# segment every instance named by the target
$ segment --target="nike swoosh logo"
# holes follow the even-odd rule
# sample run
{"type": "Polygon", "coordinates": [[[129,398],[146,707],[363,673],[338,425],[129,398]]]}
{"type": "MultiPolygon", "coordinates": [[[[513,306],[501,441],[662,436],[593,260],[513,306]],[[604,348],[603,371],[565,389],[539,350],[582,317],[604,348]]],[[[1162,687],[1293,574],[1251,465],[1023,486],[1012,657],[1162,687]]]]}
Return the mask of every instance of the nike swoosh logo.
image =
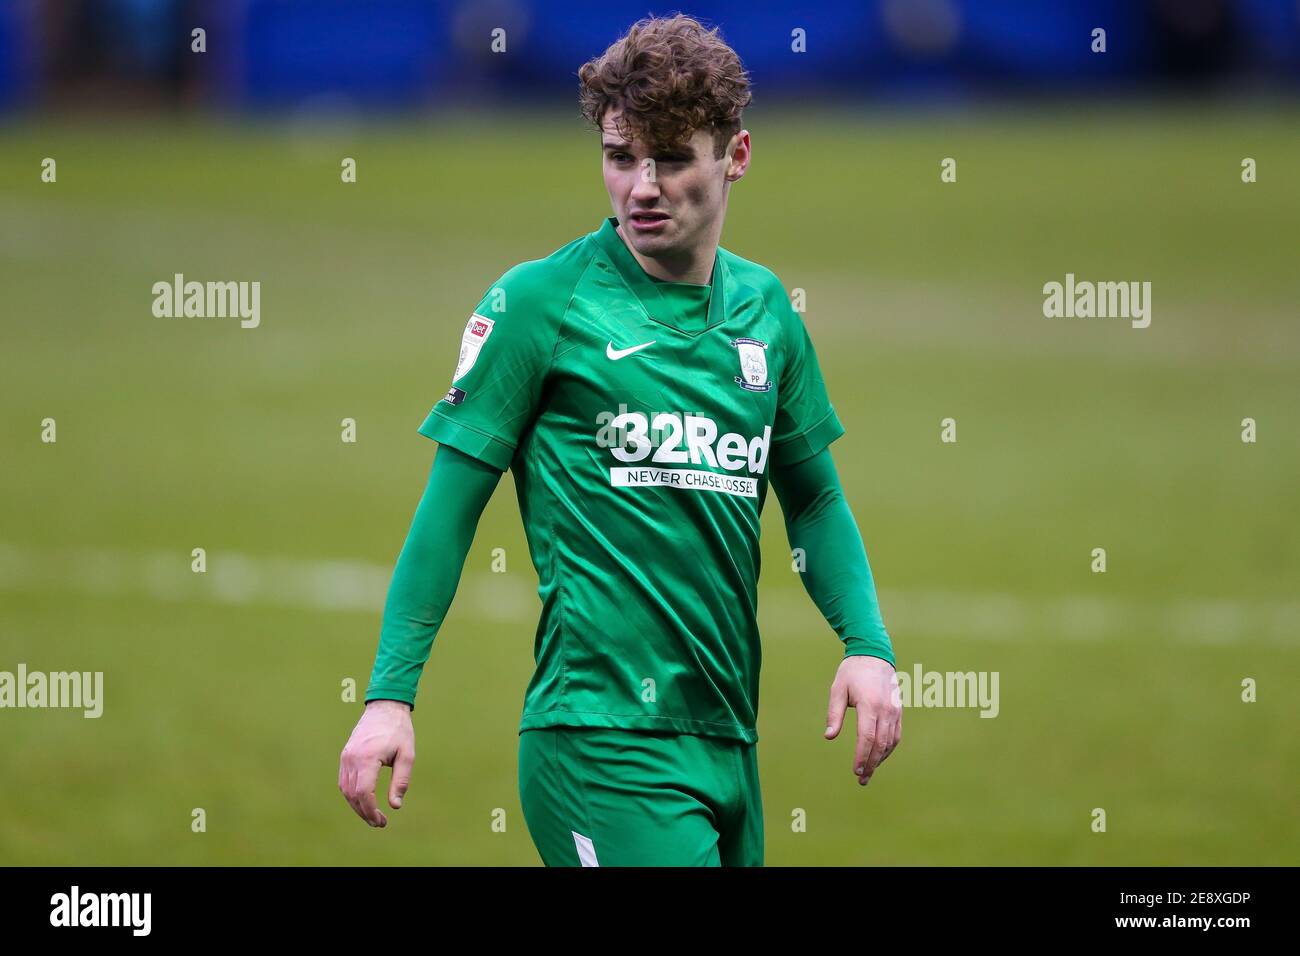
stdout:
{"type": "Polygon", "coordinates": [[[634,346],[629,348],[616,350],[611,340],[607,346],[606,354],[608,359],[616,361],[656,343],[653,341],[634,346]]]}

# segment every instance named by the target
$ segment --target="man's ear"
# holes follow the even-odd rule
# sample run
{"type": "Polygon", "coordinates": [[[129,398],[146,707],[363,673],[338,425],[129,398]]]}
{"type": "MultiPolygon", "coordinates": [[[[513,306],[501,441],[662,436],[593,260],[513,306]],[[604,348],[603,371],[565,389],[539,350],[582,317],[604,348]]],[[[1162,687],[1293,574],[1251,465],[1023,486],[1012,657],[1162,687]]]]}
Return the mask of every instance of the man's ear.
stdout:
{"type": "Polygon", "coordinates": [[[749,134],[747,130],[742,129],[731,138],[727,146],[724,156],[727,162],[726,178],[730,183],[742,178],[748,167],[750,160],[749,134]]]}

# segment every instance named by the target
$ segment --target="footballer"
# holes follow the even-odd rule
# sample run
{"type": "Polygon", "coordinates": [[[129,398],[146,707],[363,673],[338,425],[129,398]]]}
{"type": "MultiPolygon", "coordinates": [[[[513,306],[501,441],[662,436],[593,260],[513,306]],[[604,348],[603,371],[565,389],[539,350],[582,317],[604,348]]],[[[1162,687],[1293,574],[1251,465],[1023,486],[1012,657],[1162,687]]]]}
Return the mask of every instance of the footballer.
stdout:
{"type": "Polygon", "coordinates": [[[841,489],[829,445],[842,434],[810,338],[774,273],[719,246],[731,187],[745,175],[753,154],[741,113],[751,100],[748,77],[737,55],[717,33],[686,16],[645,19],[579,71],[581,108],[599,133],[602,169],[614,216],[546,257],[514,266],[489,288],[467,321],[450,387],[418,429],[439,447],[393,573],[363,714],[340,757],[339,787],[356,812],[374,827],[387,825],[374,797],[381,765],[393,767],[387,802],[399,809],[415,762],[413,710],[419,677],[453,597],[480,515],[506,469],[511,469],[541,598],[533,675],[526,691],[519,734],[519,789],[527,826],[544,864],[557,866],[751,866],[763,864],[764,834],[756,748],[761,635],[756,622],[760,517],[770,483],[781,505],[791,546],[805,554],[804,585],[845,650],[830,688],[825,739],[837,737],[849,706],[857,716],[852,771],[864,785],[902,739],[891,642],[883,623],[863,542],[841,489]]]}

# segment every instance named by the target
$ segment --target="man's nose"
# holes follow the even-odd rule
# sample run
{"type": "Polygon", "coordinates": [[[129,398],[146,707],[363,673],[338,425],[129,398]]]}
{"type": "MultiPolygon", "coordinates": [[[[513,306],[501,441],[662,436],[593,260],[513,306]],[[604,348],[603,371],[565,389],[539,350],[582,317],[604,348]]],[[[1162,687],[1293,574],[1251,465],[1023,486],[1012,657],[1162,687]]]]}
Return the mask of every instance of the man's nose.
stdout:
{"type": "Polygon", "coordinates": [[[642,202],[649,202],[657,199],[660,194],[655,165],[653,159],[646,158],[641,164],[637,171],[637,175],[631,194],[632,199],[642,202]]]}

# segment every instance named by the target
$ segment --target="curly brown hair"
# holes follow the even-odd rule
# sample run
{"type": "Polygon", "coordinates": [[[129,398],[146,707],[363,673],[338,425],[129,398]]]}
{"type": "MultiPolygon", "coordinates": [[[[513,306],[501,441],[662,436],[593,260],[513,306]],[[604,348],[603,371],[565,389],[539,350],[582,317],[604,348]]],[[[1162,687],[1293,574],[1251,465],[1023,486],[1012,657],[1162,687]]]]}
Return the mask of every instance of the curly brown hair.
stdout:
{"type": "Polygon", "coordinates": [[[716,159],[721,157],[730,138],[741,129],[741,113],[751,100],[748,75],[735,51],[723,41],[717,28],[709,29],[692,17],[679,14],[670,18],[642,18],[600,56],[587,62],[579,69],[581,114],[599,129],[608,108],[622,107],[616,130],[627,139],[639,138],[652,148],[668,148],[688,140],[698,128],[712,129],[716,159]]]}

